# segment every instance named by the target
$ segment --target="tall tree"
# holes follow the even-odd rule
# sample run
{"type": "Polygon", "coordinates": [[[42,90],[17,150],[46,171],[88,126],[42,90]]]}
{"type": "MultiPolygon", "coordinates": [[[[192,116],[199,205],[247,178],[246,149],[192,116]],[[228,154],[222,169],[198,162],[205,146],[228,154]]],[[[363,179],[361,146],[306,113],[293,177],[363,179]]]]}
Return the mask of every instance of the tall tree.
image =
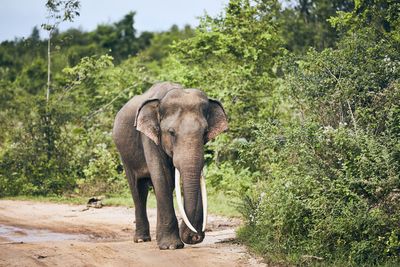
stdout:
{"type": "Polygon", "coordinates": [[[280,15],[281,25],[281,29],[288,49],[292,51],[301,52],[306,51],[309,47],[313,47],[318,50],[322,50],[325,48],[334,46],[338,38],[338,31],[332,27],[328,20],[332,17],[339,11],[350,12],[354,7],[354,2],[351,0],[335,0],[331,1],[325,0],[299,0],[295,1],[290,1],[295,5],[285,8],[280,15]]]}
{"type": "Polygon", "coordinates": [[[47,23],[42,24],[42,28],[48,31],[48,50],[47,48],[48,64],[47,86],[46,95],[46,102],[48,103],[50,95],[51,83],[51,39],[53,34],[59,25],[61,23],[65,21],[73,21],[75,17],[80,15],[79,11],[80,5],[80,0],[47,0],[45,5],[48,13],[47,18],[47,23]]]}

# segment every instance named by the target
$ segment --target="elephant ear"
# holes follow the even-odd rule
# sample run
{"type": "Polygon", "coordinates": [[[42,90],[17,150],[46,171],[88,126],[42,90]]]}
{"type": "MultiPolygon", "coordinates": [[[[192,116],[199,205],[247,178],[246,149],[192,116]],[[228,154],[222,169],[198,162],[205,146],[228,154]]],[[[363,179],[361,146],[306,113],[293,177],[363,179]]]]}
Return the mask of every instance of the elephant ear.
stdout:
{"type": "Polygon", "coordinates": [[[158,99],[149,99],[144,102],[138,109],[136,116],[135,125],[136,129],[144,134],[149,138],[156,144],[159,145],[160,141],[159,138],[160,134],[159,119],[158,113],[159,101],[158,99]]]}
{"type": "Polygon", "coordinates": [[[214,138],[220,134],[228,129],[228,123],[226,114],[222,105],[220,102],[215,100],[209,99],[208,121],[208,130],[206,138],[206,142],[214,138]]]}

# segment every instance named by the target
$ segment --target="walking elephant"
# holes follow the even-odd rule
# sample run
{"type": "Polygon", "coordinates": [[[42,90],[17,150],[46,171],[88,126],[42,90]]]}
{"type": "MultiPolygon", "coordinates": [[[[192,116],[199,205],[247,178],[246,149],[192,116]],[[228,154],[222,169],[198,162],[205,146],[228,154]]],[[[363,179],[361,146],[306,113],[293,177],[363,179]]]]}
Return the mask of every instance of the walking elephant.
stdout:
{"type": "Polygon", "coordinates": [[[174,249],[183,248],[184,244],[194,244],[203,242],[207,216],[207,201],[204,178],[202,174],[204,163],[204,155],[203,148],[204,144],[228,128],[227,117],[221,104],[217,101],[209,99],[204,92],[197,89],[185,89],[179,84],[166,82],[155,84],[143,94],[133,97],[118,113],[115,119],[113,131],[113,138],[121,157],[135,205],[136,227],[134,242],[143,242],[150,241],[149,224],[146,211],[146,203],[149,184],[153,185],[157,202],[157,224],[156,235],[157,243],[160,249],[174,249]],[[179,229],[173,203],[173,189],[176,189],[177,204],[183,221],[179,229]],[[181,190],[181,181],[184,196],[182,201],[181,190]]]}

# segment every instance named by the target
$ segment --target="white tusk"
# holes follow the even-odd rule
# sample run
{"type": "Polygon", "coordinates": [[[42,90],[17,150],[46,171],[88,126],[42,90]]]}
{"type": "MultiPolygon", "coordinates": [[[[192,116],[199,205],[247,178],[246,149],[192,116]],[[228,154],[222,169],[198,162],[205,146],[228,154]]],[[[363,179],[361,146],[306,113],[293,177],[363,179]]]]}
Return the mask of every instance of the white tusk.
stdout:
{"type": "Polygon", "coordinates": [[[194,232],[197,233],[196,229],[194,228],[187,217],[187,216],[184,209],[181,191],[180,184],[180,174],[177,168],[175,168],[175,186],[177,203],[179,212],[183,220],[189,229],[194,232]]]}
{"type": "Polygon", "coordinates": [[[201,192],[203,209],[203,219],[202,232],[204,232],[206,228],[207,220],[207,195],[206,186],[205,177],[202,171],[201,175],[200,184],[201,188],[201,192]]]}

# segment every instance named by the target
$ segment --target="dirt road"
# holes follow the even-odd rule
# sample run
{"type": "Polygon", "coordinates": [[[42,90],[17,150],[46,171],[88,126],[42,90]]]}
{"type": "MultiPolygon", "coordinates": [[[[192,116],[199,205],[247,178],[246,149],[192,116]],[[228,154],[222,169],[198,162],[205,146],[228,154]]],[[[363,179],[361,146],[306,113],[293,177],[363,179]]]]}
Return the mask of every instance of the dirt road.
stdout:
{"type": "Polygon", "coordinates": [[[263,266],[260,260],[249,255],[244,247],[234,242],[235,230],[239,223],[238,219],[231,219],[215,216],[209,216],[205,239],[203,243],[191,246],[186,245],[184,249],[171,251],[160,251],[156,245],[155,236],[156,214],[155,209],[149,209],[148,213],[151,227],[152,242],[141,243],[137,244],[133,243],[133,232],[134,212],[133,208],[115,207],[104,207],[100,209],[88,208],[84,206],[19,201],[0,200],[0,266],[175,266],[230,266],[263,266]]]}

